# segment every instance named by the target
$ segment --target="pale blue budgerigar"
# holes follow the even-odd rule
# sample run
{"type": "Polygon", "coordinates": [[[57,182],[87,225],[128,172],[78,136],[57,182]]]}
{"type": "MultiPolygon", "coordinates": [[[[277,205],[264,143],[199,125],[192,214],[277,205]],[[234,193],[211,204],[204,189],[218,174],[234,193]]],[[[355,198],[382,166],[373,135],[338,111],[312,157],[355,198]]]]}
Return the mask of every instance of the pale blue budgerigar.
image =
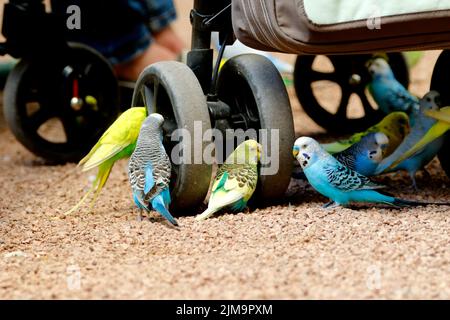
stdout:
{"type": "MultiPolygon", "coordinates": [[[[345,150],[338,153],[332,154],[336,159],[347,167],[365,176],[372,176],[383,158],[383,151],[389,146],[389,139],[383,132],[374,132],[362,137],[362,139],[345,150]]],[[[292,174],[292,178],[298,180],[305,180],[306,178],[300,166],[298,165],[294,165],[294,169],[292,174]]]]}
{"type": "Polygon", "coordinates": [[[383,160],[383,150],[389,145],[389,139],[384,133],[380,132],[372,133],[365,136],[357,143],[356,143],[349,148],[339,153],[333,155],[336,159],[347,167],[365,176],[373,176],[380,162],[383,160]]]}
{"type": "Polygon", "coordinates": [[[375,58],[368,63],[368,70],[372,77],[372,80],[369,84],[369,91],[378,105],[381,111],[387,114],[396,111],[403,111],[409,114],[415,109],[418,109],[418,105],[419,101],[417,97],[413,96],[395,77],[393,72],[387,61],[382,58],[375,58]]]}
{"type": "Polygon", "coordinates": [[[128,170],[129,178],[132,189],[134,202],[140,210],[138,219],[142,219],[142,210],[150,211],[152,207],[173,225],[178,226],[178,222],[173,217],[168,210],[171,201],[169,185],[171,174],[171,163],[162,143],[162,126],[164,122],[163,116],[154,112],[148,116],[143,123],[137,141],[136,147],[129,161],[128,170]]]}
{"type": "Polygon", "coordinates": [[[450,203],[432,203],[404,200],[380,193],[376,190],[385,187],[375,183],[368,178],[348,168],[338,161],[324,150],[317,141],[309,137],[301,137],[295,141],[293,149],[293,154],[299,162],[309,182],[314,189],[331,200],[324,207],[346,206],[353,202],[379,203],[391,205],[399,207],[408,206],[420,206],[430,204],[445,205],[449,205],[450,203]]]}
{"type": "Polygon", "coordinates": [[[425,170],[424,167],[434,158],[441,148],[444,142],[444,137],[441,137],[426,145],[421,151],[416,153],[412,156],[393,166],[397,159],[398,159],[419,141],[437,121],[436,119],[426,116],[424,112],[434,110],[439,110],[440,100],[440,96],[438,92],[434,91],[429,91],[420,101],[420,110],[414,111],[416,120],[410,131],[398,148],[389,156],[381,161],[374,174],[386,173],[399,170],[406,170],[412,179],[413,187],[417,190],[417,186],[415,178],[416,172],[421,169],[425,170]]]}

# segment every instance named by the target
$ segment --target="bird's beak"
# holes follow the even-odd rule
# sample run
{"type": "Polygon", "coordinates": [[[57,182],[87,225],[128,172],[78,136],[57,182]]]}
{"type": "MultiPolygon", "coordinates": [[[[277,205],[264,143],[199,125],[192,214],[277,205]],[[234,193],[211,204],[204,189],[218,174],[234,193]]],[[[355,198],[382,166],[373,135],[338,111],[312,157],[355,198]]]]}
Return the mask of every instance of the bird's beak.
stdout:
{"type": "Polygon", "coordinates": [[[450,123],[450,107],[444,107],[439,110],[428,110],[424,112],[426,116],[445,122],[450,123]]]}
{"type": "Polygon", "coordinates": [[[257,147],[257,154],[258,160],[260,160],[263,153],[263,150],[261,144],[258,144],[257,147]]]}
{"type": "Polygon", "coordinates": [[[297,159],[297,157],[299,153],[299,148],[298,146],[294,146],[292,152],[292,153],[295,159],[296,157],[297,159]]]}
{"type": "Polygon", "coordinates": [[[260,154],[262,154],[263,153],[263,149],[261,144],[258,144],[257,149],[260,154]]]}

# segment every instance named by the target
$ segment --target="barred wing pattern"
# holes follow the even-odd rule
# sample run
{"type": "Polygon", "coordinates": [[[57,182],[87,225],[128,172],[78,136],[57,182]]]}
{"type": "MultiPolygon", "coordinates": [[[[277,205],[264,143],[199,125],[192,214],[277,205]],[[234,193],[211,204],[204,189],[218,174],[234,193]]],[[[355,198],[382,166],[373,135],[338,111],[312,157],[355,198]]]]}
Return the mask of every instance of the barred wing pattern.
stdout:
{"type": "Polygon", "coordinates": [[[146,170],[149,164],[151,165],[153,176],[155,183],[154,187],[146,194],[143,200],[146,202],[150,201],[155,193],[158,193],[169,186],[171,171],[171,165],[170,160],[161,143],[151,143],[144,144],[134,152],[130,160],[129,167],[129,177],[131,185],[134,190],[144,191],[146,170]]]}
{"type": "Polygon", "coordinates": [[[330,184],[335,187],[342,191],[347,192],[359,190],[370,190],[383,188],[384,187],[373,182],[368,178],[360,174],[355,171],[348,168],[339,162],[337,161],[332,164],[330,164],[325,167],[325,171],[327,175],[327,179],[330,184]]]}

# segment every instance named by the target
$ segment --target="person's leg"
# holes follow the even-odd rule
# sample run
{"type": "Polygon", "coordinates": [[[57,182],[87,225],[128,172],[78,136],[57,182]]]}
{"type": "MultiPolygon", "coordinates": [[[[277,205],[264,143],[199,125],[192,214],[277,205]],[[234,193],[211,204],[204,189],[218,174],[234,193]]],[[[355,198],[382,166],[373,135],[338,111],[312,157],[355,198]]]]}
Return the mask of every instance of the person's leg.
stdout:
{"type": "Polygon", "coordinates": [[[153,37],[156,42],[178,55],[182,53],[184,47],[184,43],[176,33],[170,24],[177,18],[176,9],[172,0],[146,0],[148,11],[149,20],[148,24],[153,37]]]}
{"type": "Polygon", "coordinates": [[[171,26],[170,25],[159,31],[154,33],[153,32],[153,37],[156,42],[157,43],[168,49],[174,53],[174,54],[178,55],[182,53],[184,47],[184,43],[183,42],[175,32],[171,26]]]}
{"type": "Polygon", "coordinates": [[[176,60],[177,54],[174,53],[166,48],[155,42],[152,42],[147,48],[147,49],[130,61],[125,63],[117,64],[113,67],[119,79],[132,81],[136,81],[140,74],[144,68],[151,64],[159,61],[176,60]]]}

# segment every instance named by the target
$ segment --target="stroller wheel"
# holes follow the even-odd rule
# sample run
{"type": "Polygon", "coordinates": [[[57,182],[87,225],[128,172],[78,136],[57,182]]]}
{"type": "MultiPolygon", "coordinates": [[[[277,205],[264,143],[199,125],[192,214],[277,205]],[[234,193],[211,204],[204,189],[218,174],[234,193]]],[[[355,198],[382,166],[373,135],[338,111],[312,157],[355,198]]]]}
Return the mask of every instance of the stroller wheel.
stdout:
{"type": "Polygon", "coordinates": [[[52,61],[34,61],[22,60],[13,69],[8,76],[4,92],[4,108],[5,120],[15,136],[27,149],[48,161],[57,163],[71,161],[78,161],[89,149],[104,131],[118,116],[117,90],[117,81],[109,64],[103,57],[93,50],[81,44],[71,43],[67,52],[59,59],[52,61]]]}
{"type": "Polygon", "coordinates": [[[270,165],[262,163],[257,195],[260,200],[276,200],[282,198],[289,184],[292,171],[292,148],[295,136],[291,109],[288,95],[281,77],[274,65],[266,58],[258,55],[250,54],[235,56],[228,60],[221,69],[218,81],[218,98],[230,107],[231,116],[229,122],[233,129],[256,129],[258,134],[258,140],[262,143],[265,154],[272,158],[272,169],[279,169],[274,172],[270,170],[270,165]],[[263,139],[266,132],[268,139],[263,139]]]}
{"type": "MultiPolygon", "coordinates": [[[[448,87],[450,80],[450,76],[449,72],[450,68],[450,51],[444,50],[438,59],[434,68],[431,83],[431,90],[435,90],[439,92],[441,96],[442,106],[450,105],[450,93],[448,87]]],[[[445,143],[440,152],[439,157],[441,165],[449,178],[450,176],[450,132],[447,132],[446,137],[445,143]]]]}
{"type": "Polygon", "coordinates": [[[212,164],[206,164],[202,158],[203,152],[209,141],[202,141],[202,134],[211,127],[208,110],[205,97],[198,81],[191,69],[182,63],[172,61],[154,63],[146,68],[138,78],[133,95],[132,106],[146,106],[149,113],[157,112],[164,116],[165,122],[163,126],[164,132],[164,143],[166,150],[172,161],[171,195],[172,199],[171,210],[180,215],[188,214],[185,210],[191,209],[202,203],[208,192],[212,171],[212,164]],[[180,149],[179,142],[173,140],[177,135],[176,129],[181,129],[183,134],[182,141],[183,154],[189,158],[184,161],[175,162],[172,152],[180,149]],[[197,130],[200,135],[200,139],[194,139],[197,130]]]}
{"type": "MultiPolygon", "coordinates": [[[[370,76],[365,65],[372,55],[351,55],[329,56],[304,56],[297,57],[294,73],[294,84],[297,96],[305,112],[318,124],[330,132],[351,133],[364,130],[380,120],[383,115],[370,100],[368,91],[366,88],[370,80],[370,76]],[[356,95],[361,102],[360,118],[349,117],[348,111],[351,95],[356,95]],[[321,89],[330,90],[333,84],[340,89],[341,97],[336,99],[336,103],[331,99],[325,103],[319,100],[323,95],[321,89]],[[319,71],[313,63],[318,59],[324,59],[329,60],[328,68],[319,71]]],[[[401,53],[388,53],[389,62],[398,80],[407,87],[409,83],[408,68],[405,59],[401,53]]]]}

